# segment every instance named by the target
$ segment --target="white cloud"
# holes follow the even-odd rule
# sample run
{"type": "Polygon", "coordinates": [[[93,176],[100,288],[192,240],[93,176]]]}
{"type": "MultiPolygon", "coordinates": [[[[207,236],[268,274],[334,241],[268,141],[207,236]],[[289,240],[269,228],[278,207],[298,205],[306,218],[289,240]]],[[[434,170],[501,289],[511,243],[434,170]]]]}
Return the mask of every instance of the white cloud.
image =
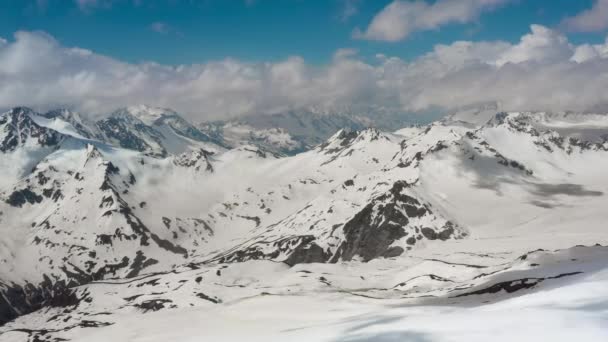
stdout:
{"type": "Polygon", "coordinates": [[[52,37],[42,32],[17,32],[12,40],[0,45],[0,109],[21,105],[32,106],[42,110],[64,105],[89,113],[105,113],[121,106],[143,103],[173,108],[196,120],[215,119],[258,113],[276,112],[292,108],[314,106],[328,109],[347,106],[364,108],[379,107],[407,111],[421,111],[433,108],[451,110],[472,104],[498,101],[504,110],[579,110],[608,109],[607,45],[572,45],[563,35],[541,26],[533,26],[530,33],[522,37],[520,43],[459,41],[448,45],[437,45],[433,51],[410,62],[394,57],[379,54],[373,62],[364,62],[352,49],[339,50],[326,66],[310,65],[303,58],[295,56],[273,63],[252,63],[230,59],[173,67],[153,63],[131,64],[78,48],[64,47],[52,37]]]}
{"type": "Polygon", "coordinates": [[[481,13],[495,8],[511,1],[512,0],[441,0],[431,3],[421,0],[411,1],[395,0],[387,6],[373,18],[371,23],[365,31],[356,30],[353,34],[355,38],[386,41],[398,41],[406,38],[415,31],[435,30],[447,24],[460,23],[458,24],[468,23],[478,18],[481,13]]]}
{"type": "Polygon", "coordinates": [[[573,48],[564,35],[540,25],[531,25],[531,33],[524,35],[519,44],[513,46],[503,53],[501,57],[495,62],[499,65],[503,65],[507,63],[518,63],[526,61],[531,61],[566,60],[572,56],[573,48]]]}
{"type": "Polygon", "coordinates": [[[562,23],[565,28],[571,31],[578,32],[599,32],[608,29],[608,0],[595,0],[594,4],[591,9],[586,10],[572,17],[566,18],[562,23]]]}
{"type": "Polygon", "coordinates": [[[594,59],[603,58],[608,58],[608,38],[604,44],[596,44],[592,45],[588,44],[584,44],[577,47],[574,54],[570,60],[580,63],[586,62],[594,59]]]}
{"type": "Polygon", "coordinates": [[[341,48],[336,51],[333,56],[334,59],[342,59],[356,56],[358,54],[358,50],[357,49],[349,48],[341,48]]]}

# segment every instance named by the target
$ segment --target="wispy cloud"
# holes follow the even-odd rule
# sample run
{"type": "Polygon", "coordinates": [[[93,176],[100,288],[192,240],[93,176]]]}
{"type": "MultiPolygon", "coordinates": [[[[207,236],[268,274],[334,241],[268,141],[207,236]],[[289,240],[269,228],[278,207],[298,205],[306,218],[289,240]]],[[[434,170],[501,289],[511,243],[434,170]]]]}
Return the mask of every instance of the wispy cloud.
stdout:
{"type": "Polygon", "coordinates": [[[114,0],[74,0],[75,3],[80,10],[87,13],[93,11],[94,9],[101,8],[109,8],[113,6],[114,0]]]}
{"type": "Polygon", "coordinates": [[[600,32],[608,29],[608,0],[596,0],[591,8],[571,17],[567,18],[561,23],[567,30],[577,32],[600,32]]]}
{"type": "Polygon", "coordinates": [[[386,41],[399,41],[405,39],[413,32],[420,31],[434,30],[448,24],[456,23],[465,24],[477,19],[482,12],[492,10],[513,0],[438,0],[433,3],[421,0],[411,1],[395,0],[378,13],[372,20],[368,28],[364,30],[356,29],[353,34],[353,38],[386,41]]]}
{"type": "Polygon", "coordinates": [[[153,31],[157,33],[164,34],[169,34],[172,30],[172,29],[167,23],[163,22],[155,22],[151,24],[150,24],[149,28],[153,31]]]}
{"type": "Polygon", "coordinates": [[[358,14],[360,5],[362,0],[341,0],[342,4],[341,12],[339,16],[341,21],[347,21],[352,17],[358,14]]]}
{"type": "Polygon", "coordinates": [[[100,0],[75,0],[75,2],[79,9],[83,11],[87,11],[91,9],[92,8],[96,7],[100,4],[100,0]]]}

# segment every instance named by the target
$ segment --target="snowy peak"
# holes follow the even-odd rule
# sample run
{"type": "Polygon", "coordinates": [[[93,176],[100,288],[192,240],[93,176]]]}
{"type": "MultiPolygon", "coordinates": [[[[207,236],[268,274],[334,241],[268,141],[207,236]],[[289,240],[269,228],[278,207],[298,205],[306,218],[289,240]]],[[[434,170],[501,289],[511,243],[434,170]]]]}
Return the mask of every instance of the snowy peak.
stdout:
{"type": "Polygon", "coordinates": [[[208,151],[202,149],[186,152],[174,157],[173,162],[175,165],[186,168],[190,168],[196,171],[202,171],[213,172],[213,166],[211,161],[211,157],[216,153],[208,151]]]}
{"type": "Polygon", "coordinates": [[[48,129],[37,124],[32,117],[36,115],[34,111],[28,108],[23,107],[19,107],[5,113],[0,116],[0,151],[6,152],[15,150],[18,146],[29,145],[33,144],[42,147],[54,146],[59,144],[65,137],[55,131],[48,129]]]}
{"type": "Polygon", "coordinates": [[[18,107],[2,115],[1,123],[4,127],[5,150],[13,148],[15,144],[23,143],[26,139],[25,135],[34,135],[40,138],[40,144],[44,146],[52,145],[54,141],[50,138],[54,136],[72,137],[78,140],[92,140],[108,144],[112,146],[138,151],[157,158],[163,158],[169,155],[176,155],[189,151],[195,151],[201,149],[216,152],[224,150],[225,143],[218,139],[212,138],[199,130],[172,110],[142,106],[119,109],[107,117],[96,122],[90,121],[76,112],[66,109],[53,110],[43,114],[39,114],[28,108],[18,107]],[[48,140],[39,131],[50,132],[46,135],[48,140]]]}
{"type": "Polygon", "coordinates": [[[223,149],[223,142],[212,138],[199,130],[172,110],[145,106],[137,106],[120,109],[111,114],[109,118],[100,120],[97,124],[109,141],[117,144],[124,148],[132,149],[143,152],[156,157],[164,157],[170,154],[176,155],[191,150],[196,150],[201,148],[218,151],[223,149]]]}
{"type": "Polygon", "coordinates": [[[327,154],[335,153],[355,146],[368,144],[377,141],[391,141],[391,137],[387,134],[381,132],[374,128],[370,128],[359,131],[345,129],[341,129],[324,143],[317,147],[318,150],[323,151],[327,154]]]}
{"type": "Polygon", "coordinates": [[[143,105],[128,107],[119,111],[129,114],[137,118],[147,125],[153,127],[155,126],[162,130],[164,126],[168,127],[181,136],[201,142],[210,142],[219,143],[202,132],[176,112],[170,109],[154,107],[143,105]]]}
{"type": "Polygon", "coordinates": [[[137,106],[132,106],[121,109],[120,112],[127,113],[137,118],[149,126],[154,125],[156,121],[157,121],[165,117],[180,116],[174,111],[169,109],[157,107],[153,107],[145,105],[139,105],[137,106]]]}
{"type": "Polygon", "coordinates": [[[161,134],[146,124],[128,111],[123,109],[112,113],[108,118],[98,121],[97,125],[104,136],[105,140],[123,148],[139,151],[157,157],[163,157],[167,155],[167,152],[161,143],[163,138],[161,134]]]}
{"type": "Polygon", "coordinates": [[[480,129],[493,137],[508,134],[524,136],[531,141],[538,148],[547,152],[552,152],[556,150],[560,150],[570,154],[576,151],[580,152],[589,151],[608,150],[608,121],[605,116],[584,114],[574,115],[566,113],[524,112],[516,112],[506,113],[499,113],[480,129]]]}
{"type": "Polygon", "coordinates": [[[101,140],[102,138],[101,134],[93,121],[90,121],[82,116],[78,113],[67,109],[57,109],[39,115],[35,118],[38,123],[46,127],[57,131],[63,134],[69,135],[78,138],[93,140],[101,140]]]}

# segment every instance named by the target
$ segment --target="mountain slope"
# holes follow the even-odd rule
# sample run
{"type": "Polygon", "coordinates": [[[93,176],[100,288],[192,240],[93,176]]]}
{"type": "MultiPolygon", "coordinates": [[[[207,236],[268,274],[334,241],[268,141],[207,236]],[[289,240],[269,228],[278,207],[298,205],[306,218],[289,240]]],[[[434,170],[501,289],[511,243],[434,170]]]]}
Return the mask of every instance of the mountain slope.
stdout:
{"type": "Polygon", "coordinates": [[[58,132],[39,125],[31,118],[36,114],[28,108],[16,108],[0,116],[0,153],[2,153],[2,158],[0,158],[0,167],[2,168],[3,176],[0,185],[2,189],[14,183],[21,177],[25,175],[43,158],[58,148],[62,141],[66,140],[68,137],[58,132]]]}

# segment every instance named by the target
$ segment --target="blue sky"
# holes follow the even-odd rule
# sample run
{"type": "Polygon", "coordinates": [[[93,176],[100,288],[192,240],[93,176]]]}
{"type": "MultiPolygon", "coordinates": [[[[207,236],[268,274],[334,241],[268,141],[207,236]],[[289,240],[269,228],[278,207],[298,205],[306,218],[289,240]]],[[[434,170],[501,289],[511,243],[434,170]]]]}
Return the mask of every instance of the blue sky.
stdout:
{"type": "MultiPolygon", "coordinates": [[[[593,0],[521,0],[508,3],[483,13],[466,24],[448,23],[436,29],[415,32],[401,41],[389,42],[353,38],[353,30],[366,28],[374,17],[392,1],[382,0],[198,0],[80,0],[84,5],[79,6],[77,0],[3,0],[0,5],[0,36],[10,39],[16,30],[45,31],[67,46],[77,46],[129,62],[152,61],[170,65],[200,63],[229,57],[250,61],[277,61],[293,55],[301,56],[310,64],[323,64],[329,62],[338,48],[355,48],[365,60],[379,53],[410,60],[433,49],[434,44],[447,44],[457,40],[503,40],[515,43],[529,30],[529,25],[534,23],[557,28],[563,19],[592,7],[593,0]]],[[[605,32],[568,33],[568,38],[575,43],[581,42],[598,43],[603,41],[605,32]]]]}

